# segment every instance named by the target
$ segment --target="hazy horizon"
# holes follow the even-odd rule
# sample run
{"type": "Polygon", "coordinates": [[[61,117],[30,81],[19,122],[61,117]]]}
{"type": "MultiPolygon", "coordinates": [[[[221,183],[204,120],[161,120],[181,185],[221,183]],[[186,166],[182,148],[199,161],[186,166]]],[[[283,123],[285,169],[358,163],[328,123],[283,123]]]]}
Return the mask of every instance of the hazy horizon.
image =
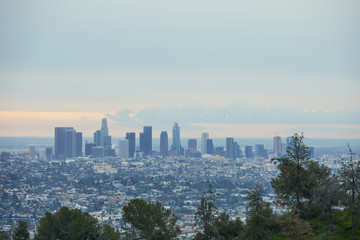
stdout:
{"type": "Polygon", "coordinates": [[[107,116],[110,135],[121,136],[130,131],[139,133],[144,125],[153,125],[153,136],[158,136],[164,129],[171,135],[172,122],[179,122],[182,137],[200,137],[202,132],[210,132],[210,137],[261,138],[271,138],[277,134],[282,137],[304,132],[305,137],[316,138],[360,139],[360,27],[360,2],[356,0],[287,1],[283,0],[206,1],[196,0],[190,2],[157,0],[149,1],[72,1],[48,2],[40,0],[28,1],[21,0],[0,2],[0,108],[0,136],[25,136],[54,137],[54,127],[71,126],[88,137],[100,127],[102,118],[107,116]]]}

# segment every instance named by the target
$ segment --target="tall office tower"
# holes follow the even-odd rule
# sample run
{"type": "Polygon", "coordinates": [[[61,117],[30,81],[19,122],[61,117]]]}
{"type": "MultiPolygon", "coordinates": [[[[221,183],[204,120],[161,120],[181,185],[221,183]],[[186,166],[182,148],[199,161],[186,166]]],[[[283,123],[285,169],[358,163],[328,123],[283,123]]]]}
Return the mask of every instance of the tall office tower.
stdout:
{"type": "Polygon", "coordinates": [[[207,152],[207,139],[209,139],[209,133],[202,133],[201,146],[201,152],[202,154],[206,154],[207,152]]]}
{"type": "Polygon", "coordinates": [[[229,138],[231,137],[227,138],[226,139],[226,157],[229,158],[234,158],[235,155],[234,150],[234,138],[229,138]]]}
{"type": "Polygon", "coordinates": [[[51,147],[46,147],[45,150],[46,158],[48,161],[52,160],[53,150],[53,148],[51,147]]]}
{"type": "Polygon", "coordinates": [[[233,150],[234,152],[232,158],[235,159],[238,157],[240,157],[241,153],[240,146],[236,143],[238,142],[234,142],[233,145],[233,150]]]}
{"type": "Polygon", "coordinates": [[[245,157],[248,158],[253,158],[252,147],[253,146],[245,146],[245,157]]]}
{"type": "Polygon", "coordinates": [[[66,127],[55,127],[55,159],[60,160],[64,160],[66,159],[65,150],[65,135],[66,127]]]}
{"type": "Polygon", "coordinates": [[[177,122],[174,122],[173,130],[172,133],[173,133],[172,138],[172,145],[171,149],[174,150],[175,150],[177,156],[179,156],[181,152],[181,148],[180,133],[180,127],[179,127],[177,122]]]}
{"type": "Polygon", "coordinates": [[[95,143],[91,143],[90,141],[90,143],[86,142],[85,145],[85,156],[89,156],[92,155],[92,148],[97,146],[96,145],[95,143]]]}
{"type": "Polygon", "coordinates": [[[276,157],[280,156],[282,152],[282,148],[281,137],[279,136],[275,136],[273,139],[273,148],[274,156],[276,157]]]}
{"type": "Polygon", "coordinates": [[[206,150],[207,152],[205,153],[209,154],[213,154],[214,151],[212,150],[214,150],[213,141],[212,139],[207,139],[206,144],[206,150]]]}
{"type": "Polygon", "coordinates": [[[287,149],[287,148],[291,146],[293,141],[293,140],[292,136],[290,136],[286,138],[286,151],[287,149]]]}
{"type": "Polygon", "coordinates": [[[100,132],[100,146],[104,147],[111,146],[111,135],[110,137],[108,131],[107,118],[103,118],[102,120],[102,124],[100,132]]]}
{"type": "Polygon", "coordinates": [[[76,132],[76,157],[78,157],[82,156],[82,132],[76,132]]]}
{"type": "Polygon", "coordinates": [[[188,150],[190,150],[192,152],[197,152],[197,140],[195,139],[188,139],[188,150]]]}
{"type": "Polygon", "coordinates": [[[168,135],[166,131],[162,131],[160,135],[160,155],[164,157],[168,156],[168,135]]]}
{"type": "Polygon", "coordinates": [[[135,149],[135,132],[127,132],[126,135],[125,139],[129,141],[129,157],[134,157],[135,149]]]}
{"type": "Polygon", "coordinates": [[[30,146],[29,149],[29,155],[30,159],[35,159],[36,155],[36,153],[35,146],[30,146]]]}
{"type": "Polygon", "coordinates": [[[140,133],[140,151],[141,151],[146,155],[148,155],[152,153],[152,127],[150,126],[145,126],[143,127],[143,131],[144,132],[140,133]]]}
{"type": "Polygon", "coordinates": [[[94,143],[97,145],[95,146],[100,146],[100,138],[101,132],[102,131],[98,130],[94,132],[94,143]]]}
{"type": "Polygon", "coordinates": [[[128,158],[129,156],[129,141],[125,139],[121,139],[123,140],[119,140],[119,157],[128,158]]]}
{"type": "Polygon", "coordinates": [[[256,157],[265,157],[265,149],[263,144],[256,144],[255,147],[255,153],[256,157]]]}
{"type": "Polygon", "coordinates": [[[65,133],[65,154],[66,158],[72,158],[76,156],[76,131],[71,126],[70,128],[66,128],[65,133]]]}

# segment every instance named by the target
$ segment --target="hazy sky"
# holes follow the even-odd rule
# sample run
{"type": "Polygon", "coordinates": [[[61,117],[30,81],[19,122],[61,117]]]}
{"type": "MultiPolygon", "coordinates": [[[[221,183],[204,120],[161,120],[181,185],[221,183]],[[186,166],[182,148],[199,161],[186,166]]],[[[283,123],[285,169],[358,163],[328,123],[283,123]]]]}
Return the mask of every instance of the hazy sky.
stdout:
{"type": "Polygon", "coordinates": [[[296,131],[311,137],[360,138],[360,2],[356,0],[320,0],[316,1],[298,0],[231,0],[227,1],[183,0],[116,0],[102,1],[98,0],[20,1],[0,1],[0,136],[53,136],[54,126],[73,126],[87,137],[100,127],[102,117],[108,116],[110,134],[117,137],[124,136],[126,131],[140,131],[143,125],[153,125],[155,138],[161,130],[171,130],[173,121],[178,121],[184,137],[199,137],[202,131],[210,131],[210,137],[272,137],[277,131],[284,137],[296,131]]]}

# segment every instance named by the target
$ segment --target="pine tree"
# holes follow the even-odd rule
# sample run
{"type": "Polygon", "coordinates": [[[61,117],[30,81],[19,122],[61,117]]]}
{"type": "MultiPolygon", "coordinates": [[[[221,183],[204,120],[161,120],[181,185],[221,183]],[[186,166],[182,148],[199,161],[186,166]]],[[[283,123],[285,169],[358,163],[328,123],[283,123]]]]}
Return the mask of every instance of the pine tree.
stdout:
{"type": "Polygon", "coordinates": [[[252,190],[248,192],[247,197],[250,201],[248,205],[248,217],[246,221],[245,232],[245,237],[250,239],[261,240],[265,240],[270,238],[272,234],[271,230],[272,226],[272,210],[270,207],[270,203],[264,202],[261,194],[262,188],[258,183],[252,190]]]}
{"type": "Polygon", "coordinates": [[[281,204],[286,205],[292,208],[297,207],[295,208],[301,209],[303,205],[303,201],[310,199],[310,193],[313,183],[308,172],[308,165],[311,163],[310,158],[310,153],[307,147],[303,142],[304,135],[294,134],[291,141],[289,146],[287,148],[287,155],[283,157],[272,159],[278,162],[278,166],[280,173],[276,178],[272,179],[271,184],[281,204]]]}
{"type": "Polygon", "coordinates": [[[28,240],[29,238],[29,233],[27,227],[27,223],[25,221],[19,220],[17,227],[16,227],[12,236],[12,239],[15,240],[28,240]]]}
{"type": "Polygon", "coordinates": [[[120,240],[121,238],[120,233],[115,231],[115,229],[107,224],[105,224],[102,229],[102,231],[99,240],[120,240]]]}
{"type": "Polygon", "coordinates": [[[62,207],[60,210],[53,214],[48,212],[46,212],[44,217],[40,219],[39,225],[37,227],[37,232],[35,235],[35,240],[46,239],[73,240],[82,239],[97,240],[100,234],[100,227],[97,219],[91,216],[89,213],[80,211],[79,209],[71,209],[71,210],[66,207],[62,207]]]}
{"type": "Polygon", "coordinates": [[[0,231],[0,240],[8,240],[9,238],[9,237],[4,231],[0,231]]]}
{"type": "Polygon", "coordinates": [[[282,216],[281,217],[280,224],[282,227],[282,233],[286,236],[293,240],[308,240],[313,239],[313,233],[311,225],[307,222],[301,219],[298,213],[298,211],[294,210],[282,216]]]}
{"type": "Polygon", "coordinates": [[[207,196],[202,197],[201,200],[200,204],[195,214],[195,220],[194,227],[196,230],[196,234],[195,239],[198,240],[202,239],[206,240],[211,239],[216,239],[218,238],[218,234],[214,224],[215,218],[216,213],[217,215],[217,210],[218,210],[214,203],[214,199],[213,194],[212,187],[210,184],[210,188],[206,195],[207,196]]]}
{"type": "Polygon", "coordinates": [[[170,209],[166,209],[158,202],[154,203],[148,203],[141,199],[132,199],[128,204],[123,207],[122,215],[124,220],[131,227],[123,227],[126,233],[126,239],[165,240],[176,239],[177,235],[181,232],[179,226],[176,225],[177,218],[171,211],[170,209]]]}

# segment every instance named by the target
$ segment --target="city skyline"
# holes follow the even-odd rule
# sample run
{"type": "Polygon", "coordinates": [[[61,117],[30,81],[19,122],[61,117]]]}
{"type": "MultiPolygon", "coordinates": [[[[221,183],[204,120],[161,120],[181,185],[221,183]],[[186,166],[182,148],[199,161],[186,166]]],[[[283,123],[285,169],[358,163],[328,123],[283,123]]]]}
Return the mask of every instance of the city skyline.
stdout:
{"type": "Polygon", "coordinates": [[[126,132],[139,132],[144,125],[153,125],[153,136],[159,136],[161,131],[165,130],[171,133],[171,123],[177,121],[181,127],[183,138],[200,137],[202,132],[208,132],[215,137],[272,137],[276,131],[283,137],[303,132],[307,138],[360,138],[360,81],[359,60],[360,52],[360,30],[357,25],[360,20],[360,2],[355,0],[286,1],[282,0],[267,1],[259,0],[212,2],[197,0],[191,2],[155,0],[150,2],[111,1],[107,3],[97,0],[83,2],[63,1],[49,4],[37,0],[29,2],[4,1],[0,3],[0,53],[0,137],[29,136],[51,137],[55,126],[71,126],[82,131],[84,136],[91,136],[100,119],[107,117],[113,137],[123,137],[126,132]]]}

